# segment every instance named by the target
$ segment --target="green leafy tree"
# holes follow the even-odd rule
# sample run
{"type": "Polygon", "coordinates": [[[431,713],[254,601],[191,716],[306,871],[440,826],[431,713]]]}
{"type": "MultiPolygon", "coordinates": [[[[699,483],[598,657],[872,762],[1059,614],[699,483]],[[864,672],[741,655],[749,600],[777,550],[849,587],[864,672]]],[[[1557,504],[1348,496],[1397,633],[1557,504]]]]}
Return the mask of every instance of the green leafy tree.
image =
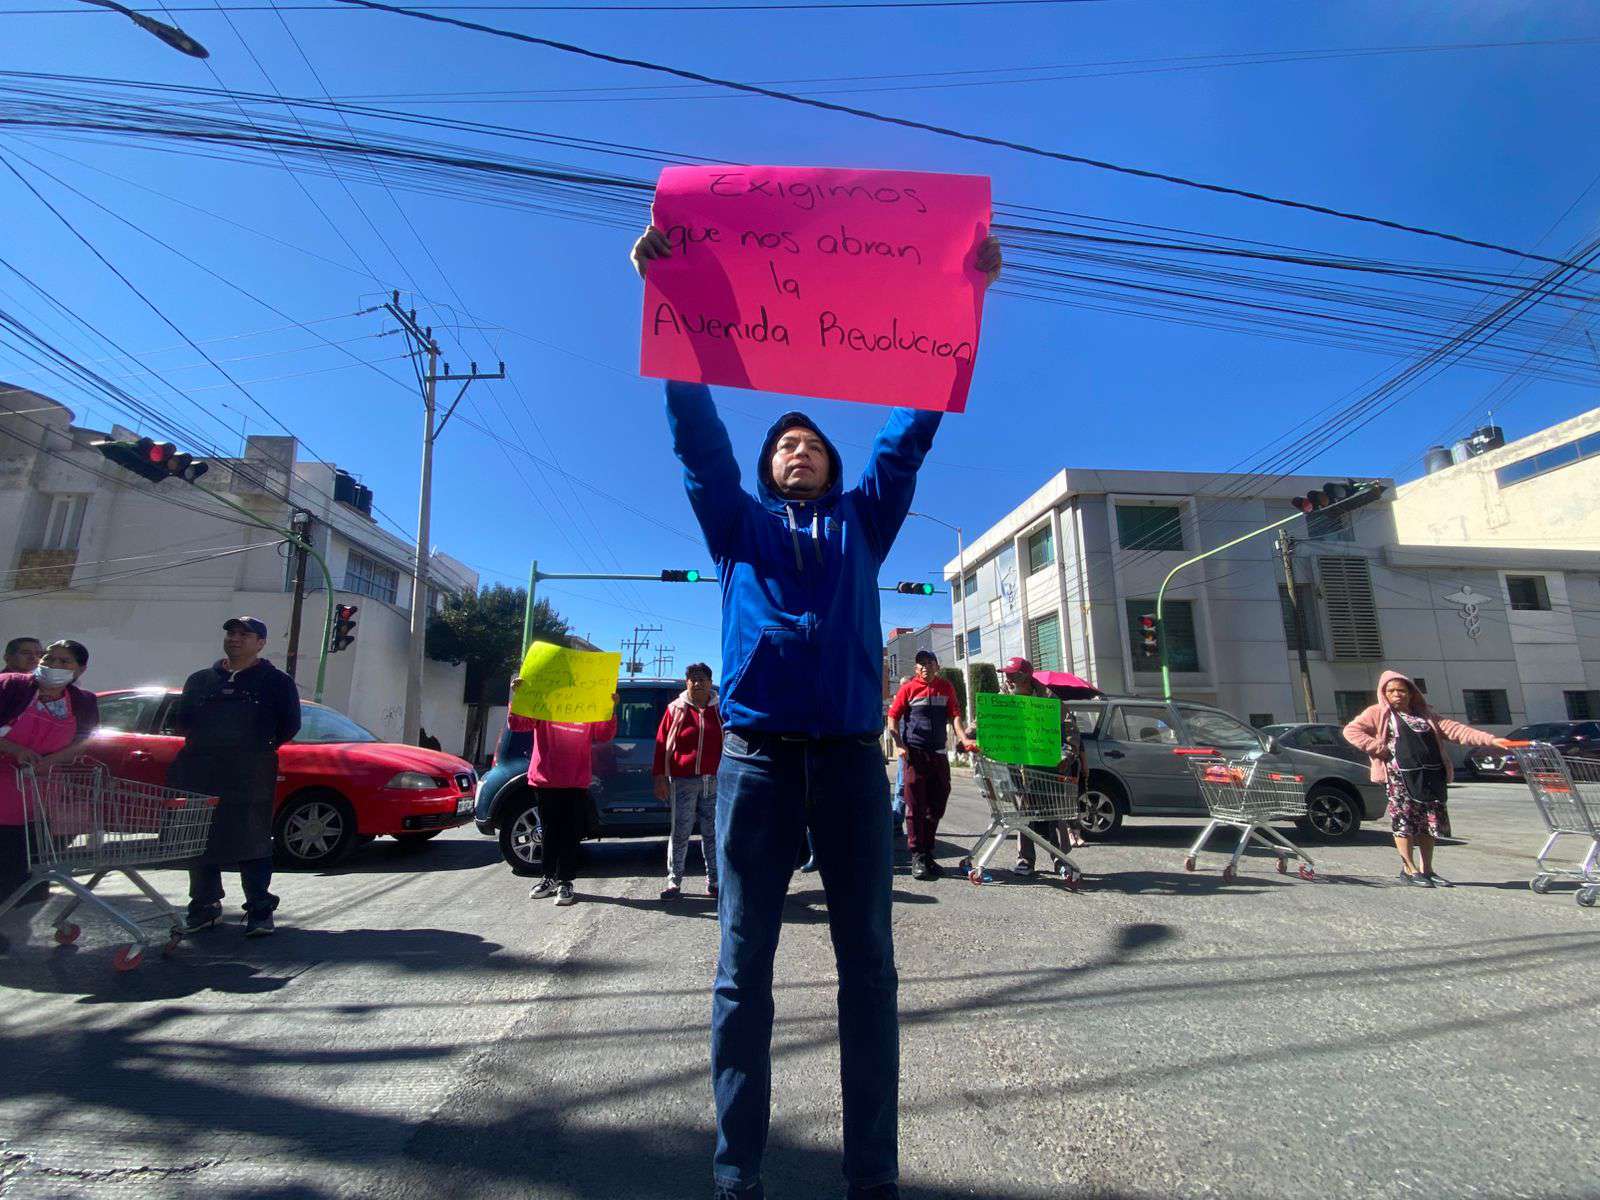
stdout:
{"type": "MultiPolygon", "coordinates": [[[[466,742],[462,754],[476,763],[482,756],[487,709],[506,702],[511,677],[520,665],[526,589],[496,584],[449,599],[430,618],[426,638],[426,653],[435,660],[467,665],[463,700],[469,707],[466,742]]],[[[532,607],[532,631],[534,640],[565,642],[570,626],[543,598],[532,607]]]]}
{"type": "Polygon", "coordinates": [[[940,675],[953,686],[957,696],[957,706],[959,711],[965,715],[967,708],[967,692],[965,680],[960,669],[953,667],[941,668],[940,675]]]}
{"type": "Polygon", "coordinates": [[[971,686],[974,694],[999,693],[1000,689],[997,670],[992,664],[981,662],[969,664],[972,682],[971,686]]]}

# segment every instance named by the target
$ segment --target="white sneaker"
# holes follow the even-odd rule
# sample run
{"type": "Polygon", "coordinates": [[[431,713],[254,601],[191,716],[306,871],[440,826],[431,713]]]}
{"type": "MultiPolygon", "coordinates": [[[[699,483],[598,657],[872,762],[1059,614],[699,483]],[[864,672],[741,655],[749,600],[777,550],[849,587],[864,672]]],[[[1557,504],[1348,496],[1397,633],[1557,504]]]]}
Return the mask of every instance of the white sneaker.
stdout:
{"type": "Polygon", "coordinates": [[[542,879],[531,887],[529,893],[529,899],[540,899],[553,894],[557,891],[558,886],[555,880],[547,877],[542,879]]]}
{"type": "Polygon", "coordinates": [[[562,883],[558,885],[557,894],[555,902],[557,906],[569,906],[575,903],[576,899],[572,883],[562,883]]]}

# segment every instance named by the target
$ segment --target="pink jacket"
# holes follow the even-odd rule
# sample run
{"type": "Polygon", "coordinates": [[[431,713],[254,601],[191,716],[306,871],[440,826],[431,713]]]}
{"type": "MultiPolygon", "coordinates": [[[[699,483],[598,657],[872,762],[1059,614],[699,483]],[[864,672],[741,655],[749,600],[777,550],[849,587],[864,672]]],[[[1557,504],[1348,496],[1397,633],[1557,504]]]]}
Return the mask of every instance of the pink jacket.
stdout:
{"type": "Polygon", "coordinates": [[[1397,671],[1384,671],[1378,683],[1378,702],[1359,713],[1343,730],[1344,737],[1353,745],[1367,754],[1370,760],[1370,780],[1382,783],[1386,778],[1386,766],[1392,755],[1393,732],[1389,705],[1383,694],[1384,687],[1392,680],[1404,680],[1411,688],[1411,713],[1426,718],[1439,744],[1447,779],[1453,778],[1453,763],[1445,748],[1446,740],[1468,746],[1487,746],[1495,744],[1496,736],[1441,716],[1428,706],[1413,682],[1397,671]]]}
{"type": "Polygon", "coordinates": [[[531,731],[533,735],[527,777],[532,786],[556,789],[588,789],[592,778],[591,745],[612,741],[616,731],[616,717],[603,722],[587,723],[556,722],[508,714],[508,729],[519,732],[531,731]]]}

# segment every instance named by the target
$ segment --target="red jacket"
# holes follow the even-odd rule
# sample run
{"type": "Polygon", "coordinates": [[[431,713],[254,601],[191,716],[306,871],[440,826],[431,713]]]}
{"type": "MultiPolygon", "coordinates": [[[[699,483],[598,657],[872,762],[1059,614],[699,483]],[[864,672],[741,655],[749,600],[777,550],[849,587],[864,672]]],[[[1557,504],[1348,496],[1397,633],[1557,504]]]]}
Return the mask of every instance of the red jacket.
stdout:
{"type": "Polygon", "coordinates": [[[686,691],[669,704],[657,731],[652,775],[680,778],[717,774],[722,748],[722,728],[719,712],[714,701],[699,709],[690,702],[686,691]]]}

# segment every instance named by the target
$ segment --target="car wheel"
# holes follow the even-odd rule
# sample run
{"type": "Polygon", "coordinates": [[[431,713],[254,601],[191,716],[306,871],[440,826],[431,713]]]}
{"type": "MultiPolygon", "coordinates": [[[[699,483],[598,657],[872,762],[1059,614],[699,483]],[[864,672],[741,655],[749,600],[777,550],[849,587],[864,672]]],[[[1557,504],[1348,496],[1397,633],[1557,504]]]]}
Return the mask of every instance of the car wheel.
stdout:
{"type": "Polygon", "coordinates": [[[394,839],[402,849],[415,850],[419,849],[438,836],[443,830],[436,829],[429,831],[394,835],[394,839]]]}
{"type": "Polygon", "coordinates": [[[1119,799],[1109,787],[1092,781],[1090,785],[1079,797],[1079,808],[1082,818],[1082,831],[1086,839],[1105,839],[1115,834],[1122,824],[1123,814],[1119,799]]]}
{"type": "Polygon", "coordinates": [[[536,804],[532,796],[525,794],[523,798],[513,801],[500,824],[499,843],[502,855],[514,874],[528,876],[540,873],[543,867],[542,835],[536,804]]]}
{"type": "Polygon", "coordinates": [[[1346,842],[1354,840],[1360,829],[1362,814],[1355,799],[1336,785],[1321,783],[1312,787],[1307,795],[1307,815],[1295,823],[1301,830],[1327,842],[1346,842]]]}
{"type": "Polygon", "coordinates": [[[335,794],[323,792],[308,792],[292,797],[278,814],[274,832],[274,856],[283,866],[301,869],[317,869],[332,865],[346,855],[358,838],[355,814],[347,802],[335,794]]]}

